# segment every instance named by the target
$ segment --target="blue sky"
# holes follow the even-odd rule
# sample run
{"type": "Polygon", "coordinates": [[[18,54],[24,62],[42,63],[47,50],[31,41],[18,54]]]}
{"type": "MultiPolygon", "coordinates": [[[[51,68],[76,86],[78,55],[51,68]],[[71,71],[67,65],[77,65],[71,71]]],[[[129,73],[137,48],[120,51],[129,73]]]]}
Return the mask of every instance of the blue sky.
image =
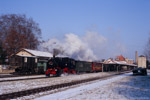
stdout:
{"type": "Polygon", "coordinates": [[[137,50],[139,55],[143,54],[143,50],[147,42],[149,36],[150,30],[150,0],[0,0],[0,14],[13,14],[11,13],[20,14],[25,14],[28,18],[30,17],[39,24],[40,27],[42,31],[42,38],[45,40],[49,39],[54,37],[59,39],[63,38],[64,34],[69,33],[73,33],[79,36],[84,36],[87,31],[90,30],[98,32],[100,34],[108,39],[112,39],[117,41],[124,45],[127,51],[124,56],[127,57],[134,59],[135,55],[135,51],[137,50]]]}

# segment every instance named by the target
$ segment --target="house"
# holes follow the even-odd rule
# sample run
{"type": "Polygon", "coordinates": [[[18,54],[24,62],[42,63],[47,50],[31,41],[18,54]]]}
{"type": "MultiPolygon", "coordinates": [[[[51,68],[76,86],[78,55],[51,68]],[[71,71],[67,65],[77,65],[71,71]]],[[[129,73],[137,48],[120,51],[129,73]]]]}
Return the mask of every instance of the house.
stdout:
{"type": "Polygon", "coordinates": [[[20,51],[15,54],[19,56],[33,57],[45,57],[43,58],[48,57],[46,58],[52,57],[52,54],[47,52],[40,51],[28,49],[21,49],[20,51]]]}
{"type": "Polygon", "coordinates": [[[15,68],[21,67],[19,68],[24,68],[24,71],[31,70],[35,71],[33,72],[37,71],[39,73],[46,71],[47,62],[49,58],[53,57],[53,55],[51,53],[47,52],[40,51],[36,50],[26,49],[24,48],[22,49],[15,54],[11,55],[11,57],[9,59],[9,64],[15,68]],[[40,71],[42,72],[39,72],[40,71]]]}
{"type": "Polygon", "coordinates": [[[119,56],[117,56],[115,60],[118,61],[125,61],[125,58],[121,55],[119,56]]]}
{"type": "Polygon", "coordinates": [[[147,68],[146,63],[146,57],[142,55],[138,57],[138,67],[147,68]]]}

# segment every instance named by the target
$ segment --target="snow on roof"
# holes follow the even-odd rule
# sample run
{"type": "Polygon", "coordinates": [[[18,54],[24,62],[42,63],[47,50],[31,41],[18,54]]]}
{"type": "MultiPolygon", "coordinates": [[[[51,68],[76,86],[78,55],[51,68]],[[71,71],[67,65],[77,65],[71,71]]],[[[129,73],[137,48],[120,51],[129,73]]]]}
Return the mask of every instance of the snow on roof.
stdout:
{"type": "Polygon", "coordinates": [[[59,54],[55,57],[68,57],[69,59],[69,56],[66,56],[64,55],[59,54]]]}
{"type": "Polygon", "coordinates": [[[113,61],[117,64],[127,64],[127,62],[125,61],[113,61]]]}
{"type": "Polygon", "coordinates": [[[144,55],[140,55],[139,57],[146,57],[144,55]]]}
{"type": "Polygon", "coordinates": [[[43,57],[53,57],[53,55],[51,53],[40,51],[28,49],[22,49],[24,50],[34,55],[34,56],[43,57]]]}
{"type": "Polygon", "coordinates": [[[134,66],[138,66],[134,64],[129,64],[125,61],[121,61],[111,60],[107,60],[109,61],[105,61],[104,64],[114,64],[125,65],[134,66]]]}
{"type": "Polygon", "coordinates": [[[115,64],[115,62],[114,61],[110,61],[107,63],[111,64],[115,64]]]}

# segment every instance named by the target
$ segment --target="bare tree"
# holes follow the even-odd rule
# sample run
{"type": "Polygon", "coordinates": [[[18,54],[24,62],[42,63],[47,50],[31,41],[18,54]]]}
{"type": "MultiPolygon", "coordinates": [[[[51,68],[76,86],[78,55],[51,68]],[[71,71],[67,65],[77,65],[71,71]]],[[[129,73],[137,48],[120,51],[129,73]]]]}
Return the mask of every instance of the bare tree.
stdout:
{"type": "Polygon", "coordinates": [[[41,31],[37,23],[32,20],[34,19],[30,18],[26,18],[26,16],[24,15],[10,14],[6,14],[8,15],[1,15],[0,18],[0,42],[2,42],[2,48],[6,51],[8,55],[10,55],[17,52],[18,50],[22,48],[35,49],[37,48],[39,43],[39,39],[41,38],[41,31]]]}
{"type": "Polygon", "coordinates": [[[146,45],[144,51],[144,53],[148,60],[150,60],[150,37],[149,37],[146,45]]]}
{"type": "Polygon", "coordinates": [[[1,42],[0,43],[0,64],[5,64],[5,59],[7,55],[6,56],[6,51],[3,50],[1,42]]]}

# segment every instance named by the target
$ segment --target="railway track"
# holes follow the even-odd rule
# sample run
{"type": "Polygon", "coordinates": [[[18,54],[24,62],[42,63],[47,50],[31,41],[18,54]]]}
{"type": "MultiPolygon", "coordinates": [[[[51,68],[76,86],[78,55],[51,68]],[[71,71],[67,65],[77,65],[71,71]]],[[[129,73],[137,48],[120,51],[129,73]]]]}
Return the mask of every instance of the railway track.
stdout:
{"type": "MultiPolygon", "coordinates": [[[[5,80],[0,80],[0,84],[2,82],[8,82],[15,81],[28,80],[39,79],[50,78],[54,78],[52,77],[47,77],[43,76],[45,77],[39,77],[27,78],[14,79],[5,79],[7,80],[3,79],[5,80]]],[[[36,76],[34,75],[23,75],[26,76],[36,76]]],[[[20,76],[16,76],[17,77],[22,77],[20,76]]],[[[10,76],[12,77],[16,77],[14,76],[10,76]]],[[[120,71],[120,73],[121,73],[121,72],[120,71]]],[[[3,76],[3,78],[4,78],[4,77],[3,76]]],[[[10,78],[10,77],[9,77],[9,78],[10,78]]]]}
{"type": "Polygon", "coordinates": [[[16,81],[27,80],[40,79],[49,78],[53,78],[51,77],[36,77],[32,78],[28,78],[16,79],[12,79],[4,80],[0,80],[0,82],[7,82],[16,81]]]}
{"type": "MultiPolygon", "coordinates": [[[[31,76],[36,76],[40,74],[28,75],[19,75],[15,74],[7,75],[1,75],[0,73],[0,78],[5,78],[18,77],[31,76]]],[[[42,75],[42,74],[41,73],[41,75],[42,75]]],[[[43,75],[44,75],[44,74],[43,73],[43,75]]]]}
{"type": "Polygon", "coordinates": [[[111,75],[100,77],[90,78],[88,79],[80,80],[72,82],[59,84],[50,86],[36,88],[28,90],[27,90],[16,92],[5,94],[0,95],[0,100],[3,100],[14,99],[18,97],[27,96],[32,94],[36,94],[36,93],[48,91],[61,88],[75,85],[88,82],[101,79],[105,79],[113,77],[117,75],[123,74],[125,73],[118,73],[116,74],[111,75]]]}
{"type": "Polygon", "coordinates": [[[5,78],[16,77],[20,77],[17,75],[1,75],[0,73],[0,78],[5,78]]]}

